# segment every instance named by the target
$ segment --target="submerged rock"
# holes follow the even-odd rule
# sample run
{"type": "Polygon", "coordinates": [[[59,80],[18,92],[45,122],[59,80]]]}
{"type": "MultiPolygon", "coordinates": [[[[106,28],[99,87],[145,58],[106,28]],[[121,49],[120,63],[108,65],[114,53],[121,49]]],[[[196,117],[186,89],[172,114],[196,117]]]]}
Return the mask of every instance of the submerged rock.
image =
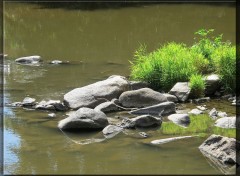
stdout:
{"type": "Polygon", "coordinates": [[[58,127],[62,130],[76,130],[101,129],[105,128],[108,124],[107,116],[101,111],[93,110],[95,109],[85,108],[79,108],[75,113],[71,113],[70,116],[62,120],[58,123],[58,127]]]}
{"type": "Polygon", "coordinates": [[[127,91],[121,94],[119,98],[120,103],[125,107],[144,107],[153,105],[168,101],[167,100],[167,99],[164,95],[149,88],[143,88],[137,90],[127,91]]]}
{"type": "Polygon", "coordinates": [[[190,118],[188,114],[173,114],[169,116],[168,115],[168,119],[172,121],[174,123],[178,125],[186,127],[187,126],[190,124],[190,118]]]}
{"type": "Polygon", "coordinates": [[[160,115],[168,115],[176,112],[176,110],[175,103],[171,102],[166,102],[162,103],[155,105],[143,108],[137,109],[138,110],[133,110],[128,113],[132,114],[142,114],[157,115],[157,116],[160,115]]]}
{"type": "Polygon", "coordinates": [[[156,145],[168,143],[174,141],[182,139],[191,138],[194,136],[179,136],[181,137],[176,137],[163,139],[155,140],[151,141],[151,144],[156,144],[154,145],[158,144],[156,145]]]}
{"type": "Polygon", "coordinates": [[[191,90],[188,82],[178,82],[178,84],[177,82],[169,92],[169,94],[175,95],[178,99],[179,101],[183,102],[187,100],[189,96],[191,90]]]}
{"type": "Polygon", "coordinates": [[[200,151],[204,153],[206,156],[211,158],[212,157],[220,161],[221,163],[226,164],[234,165],[236,162],[236,139],[232,138],[225,137],[218,135],[213,134],[207,139],[199,146],[200,151]]]}
{"type": "Polygon", "coordinates": [[[215,126],[222,128],[236,128],[236,116],[234,117],[227,117],[219,118],[217,121],[216,119],[215,126]]]}
{"type": "Polygon", "coordinates": [[[33,56],[31,56],[21,57],[15,60],[17,62],[23,64],[35,64],[40,62],[41,60],[41,56],[35,55],[33,56]]]}
{"type": "Polygon", "coordinates": [[[107,79],[102,81],[101,81],[79,88],[77,88],[71,91],[64,95],[64,104],[68,106],[69,108],[76,109],[83,107],[95,108],[98,105],[109,100],[109,101],[113,99],[113,98],[117,98],[125,91],[130,90],[128,81],[125,77],[119,76],[112,76],[107,79]]]}

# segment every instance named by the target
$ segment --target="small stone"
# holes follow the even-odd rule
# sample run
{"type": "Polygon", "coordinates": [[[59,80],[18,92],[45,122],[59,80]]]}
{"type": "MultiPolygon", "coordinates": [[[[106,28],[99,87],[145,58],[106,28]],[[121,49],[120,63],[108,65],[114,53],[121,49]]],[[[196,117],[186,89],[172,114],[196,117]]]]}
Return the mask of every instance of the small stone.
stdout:
{"type": "Polygon", "coordinates": [[[217,114],[217,116],[222,118],[223,117],[227,117],[227,113],[226,112],[222,112],[220,110],[217,114]]]}
{"type": "Polygon", "coordinates": [[[56,114],[55,113],[51,113],[47,115],[49,116],[47,117],[53,117],[51,118],[56,117],[56,114]]]}
{"type": "Polygon", "coordinates": [[[189,114],[196,115],[203,114],[203,111],[202,111],[198,109],[192,109],[189,113],[188,111],[189,114]]]}
{"type": "Polygon", "coordinates": [[[37,100],[35,98],[27,97],[25,98],[24,99],[22,103],[23,106],[32,106],[36,104],[35,101],[37,100]]]}
{"type": "Polygon", "coordinates": [[[218,113],[216,109],[214,108],[208,113],[210,117],[214,120],[218,119],[217,118],[218,113]]]}
{"type": "Polygon", "coordinates": [[[203,106],[197,106],[198,109],[202,111],[208,110],[207,109],[207,108],[203,106]]]}

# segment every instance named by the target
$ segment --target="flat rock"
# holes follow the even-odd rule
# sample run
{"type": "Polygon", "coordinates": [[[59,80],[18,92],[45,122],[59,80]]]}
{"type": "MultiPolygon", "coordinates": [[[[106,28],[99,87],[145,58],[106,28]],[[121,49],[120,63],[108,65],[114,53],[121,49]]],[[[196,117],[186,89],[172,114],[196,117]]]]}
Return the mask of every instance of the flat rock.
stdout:
{"type": "Polygon", "coordinates": [[[206,156],[215,158],[216,159],[220,161],[221,163],[226,164],[230,164],[232,165],[236,163],[236,139],[232,138],[225,137],[218,135],[213,134],[200,145],[199,148],[201,151],[202,152],[206,154],[206,156]]]}
{"type": "Polygon", "coordinates": [[[202,111],[198,109],[193,109],[189,112],[187,113],[194,115],[198,115],[203,114],[203,111],[202,111]]]}
{"type": "Polygon", "coordinates": [[[108,124],[108,121],[106,116],[102,111],[98,111],[93,109],[87,108],[79,108],[75,113],[71,113],[70,116],[62,120],[58,123],[58,127],[62,130],[88,130],[88,129],[92,130],[97,129],[101,129],[105,128],[108,124]]]}
{"type": "Polygon", "coordinates": [[[178,102],[178,98],[174,95],[169,94],[167,93],[163,93],[164,96],[166,96],[167,100],[175,103],[178,102]]]}
{"type": "Polygon", "coordinates": [[[166,102],[162,103],[155,105],[143,108],[137,109],[138,110],[133,110],[128,113],[132,114],[136,114],[137,115],[142,114],[157,115],[155,116],[163,115],[167,115],[175,113],[176,111],[175,103],[171,102],[166,102]]]}
{"type": "Polygon", "coordinates": [[[125,91],[130,90],[130,87],[128,81],[125,77],[119,76],[110,76],[108,79],[91,84],[83,87],[74,89],[64,95],[64,104],[70,108],[75,109],[77,109],[83,107],[95,108],[98,105],[109,100],[109,101],[113,99],[113,98],[117,98],[125,91]]]}
{"type": "Polygon", "coordinates": [[[104,112],[104,113],[116,111],[119,111],[119,107],[115,104],[112,102],[106,102],[102,103],[95,107],[94,109],[97,110],[104,112]]]}
{"type": "Polygon", "coordinates": [[[216,120],[215,125],[216,126],[222,128],[236,128],[236,117],[222,117],[224,118],[220,118],[216,120]]]}
{"type": "Polygon", "coordinates": [[[187,126],[190,124],[190,118],[188,114],[173,114],[169,116],[168,115],[168,119],[172,121],[174,123],[178,125],[186,127],[187,126]]]}
{"type": "Polygon", "coordinates": [[[181,137],[177,137],[162,139],[150,141],[152,142],[150,143],[156,145],[168,143],[174,141],[182,139],[191,138],[194,136],[179,136],[181,137]]]}
{"type": "Polygon", "coordinates": [[[168,101],[166,97],[164,95],[149,88],[143,88],[141,89],[135,90],[123,92],[120,96],[119,99],[120,103],[125,107],[144,107],[153,105],[168,101]]]}
{"type": "Polygon", "coordinates": [[[41,57],[37,55],[33,55],[35,56],[31,56],[21,57],[15,60],[17,62],[23,64],[32,64],[39,63],[41,59],[41,57]]]}
{"type": "Polygon", "coordinates": [[[183,102],[187,100],[189,96],[191,90],[188,82],[178,82],[178,84],[177,82],[169,92],[169,94],[175,95],[178,99],[179,101],[183,102]]]}

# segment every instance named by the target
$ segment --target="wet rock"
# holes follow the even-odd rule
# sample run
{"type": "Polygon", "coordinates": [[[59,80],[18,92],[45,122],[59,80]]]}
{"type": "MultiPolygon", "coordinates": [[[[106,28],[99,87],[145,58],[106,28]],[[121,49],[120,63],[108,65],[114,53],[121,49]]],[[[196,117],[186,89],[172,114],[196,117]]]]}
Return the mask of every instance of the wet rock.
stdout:
{"type": "Polygon", "coordinates": [[[210,97],[202,97],[204,98],[193,99],[193,102],[196,104],[204,103],[210,101],[210,97]]]}
{"type": "Polygon", "coordinates": [[[67,108],[64,104],[60,103],[54,103],[53,105],[55,108],[55,110],[60,111],[67,111],[68,110],[68,106],[67,108]]]}
{"type": "Polygon", "coordinates": [[[105,127],[102,131],[105,137],[107,138],[111,138],[118,134],[119,133],[123,130],[123,128],[113,125],[109,125],[105,127]]]}
{"type": "Polygon", "coordinates": [[[204,106],[197,106],[197,109],[202,110],[200,111],[204,111],[208,109],[204,106]]]}
{"type": "Polygon", "coordinates": [[[102,111],[98,111],[93,109],[87,108],[79,108],[75,113],[71,113],[70,116],[62,120],[58,123],[58,127],[62,130],[84,130],[93,129],[91,130],[97,129],[101,129],[105,128],[108,124],[108,121],[106,116],[102,111]]]}
{"type": "Polygon", "coordinates": [[[121,94],[119,98],[120,103],[125,107],[143,107],[150,106],[156,104],[157,104],[168,101],[167,100],[167,99],[164,95],[149,88],[144,88],[136,90],[128,91],[127,91],[121,94]]]}
{"type": "Polygon", "coordinates": [[[67,110],[67,107],[64,106],[60,101],[61,100],[54,100],[44,101],[44,100],[42,101],[35,106],[35,109],[44,110],[52,110],[63,111],[67,110]]]}
{"type": "Polygon", "coordinates": [[[17,107],[22,107],[22,105],[23,107],[22,102],[15,102],[7,104],[8,106],[17,107]]]}
{"type": "Polygon", "coordinates": [[[167,100],[175,103],[178,102],[178,98],[174,95],[168,94],[169,93],[165,93],[162,95],[166,96],[167,100]]]}
{"type": "Polygon", "coordinates": [[[202,111],[198,109],[193,109],[189,112],[187,113],[194,115],[198,115],[203,114],[203,111],[202,111]]]}
{"type": "Polygon", "coordinates": [[[24,98],[24,100],[22,101],[22,105],[25,106],[33,106],[37,103],[35,103],[36,99],[35,98],[28,97],[24,98]]]}
{"type": "Polygon", "coordinates": [[[17,62],[23,64],[35,64],[40,62],[41,61],[41,57],[36,55],[34,56],[21,57],[15,60],[17,62]]]}
{"type": "Polygon", "coordinates": [[[149,87],[149,83],[140,81],[130,81],[131,90],[139,90],[137,89],[145,88],[149,87]]]}
{"type": "Polygon", "coordinates": [[[117,98],[115,98],[110,101],[117,105],[121,105],[121,104],[117,98]]]}
{"type": "Polygon", "coordinates": [[[221,85],[220,84],[220,79],[218,75],[214,74],[207,76],[205,79],[206,86],[205,91],[205,95],[209,96],[214,95],[215,92],[219,89],[221,85]]]}
{"type": "Polygon", "coordinates": [[[222,128],[236,128],[236,117],[224,117],[223,118],[219,118],[217,121],[216,119],[215,126],[222,128]]]}
{"type": "Polygon", "coordinates": [[[179,136],[181,137],[177,137],[162,139],[150,141],[152,142],[150,143],[156,145],[168,143],[174,141],[182,139],[191,138],[194,136],[179,136]]]}
{"type": "Polygon", "coordinates": [[[175,95],[178,99],[179,101],[183,102],[187,100],[189,96],[191,90],[188,82],[178,82],[178,84],[177,82],[169,92],[169,94],[175,95]]]}
{"type": "Polygon", "coordinates": [[[200,145],[199,148],[201,152],[205,153],[205,155],[211,158],[212,157],[220,161],[221,163],[226,164],[234,165],[236,162],[236,139],[232,138],[225,137],[218,135],[213,134],[200,145]]]}
{"type": "Polygon", "coordinates": [[[208,113],[210,117],[214,120],[218,119],[217,118],[218,113],[216,109],[214,108],[208,113]]]}
{"type": "Polygon", "coordinates": [[[52,117],[56,117],[56,114],[54,113],[49,113],[48,116],[49,117],[54,118],[52,117]]]}
{"type": "Polygon", "coordinates": [[[108,79],[101,81],[79,88],[77,88],[71,91],[64,95],[64,104],[68,106],[69,108],[76,109],[83,107],[95,108],[98,105],[108,100],[112,100],[113,98],[117,98],[125,91],[129,90],[130,88],[128,81],[125,77],[119,76],[110,76],[108,79]]]}
{"type": "Polygon", "coordinates": [[[188,114],[173,114],[169,116],[168,115],[168,119],[172,121],[174,123],[178,125],[186,127],[187,126],[190,124],[190,118],[188,114]]]}
{"type": "Polygon", "coordinates": [[[116,111],[119,111],[119,107],[115,104],[112,102],[106,102],[102,103],[95,107],[94,109],[97,110],[104,112],[104,113],[116,111]]]}
{"type": "Polygon", "coordinates": [[[171,102],[166,102],[162,103],[155,105],[143,108],[137,109],[138,110],[133,110],[128,113],[133,114],[137,114],[135,115],[142,114],[146,114],[159,116],[160,115],[167,115],[175,113],[176,111],[175,103],[171,102]]]}
{"type": "Polygon", "coordinates": [[[223,117],[227,117],[228,116],[226,112],[222,112],[220,110],[217,114],[218,117],[222,118],[223,117]]]}

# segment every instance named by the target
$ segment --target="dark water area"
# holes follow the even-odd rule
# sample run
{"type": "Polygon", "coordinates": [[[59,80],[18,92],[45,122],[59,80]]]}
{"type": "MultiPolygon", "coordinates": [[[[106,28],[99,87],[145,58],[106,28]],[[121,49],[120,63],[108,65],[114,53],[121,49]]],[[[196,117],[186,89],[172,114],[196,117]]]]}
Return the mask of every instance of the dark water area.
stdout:
{"type": "MultiPolygon", "coordinates": [[[[190,45],[194,43],[194,32],[202,28],[215,29],[217,35],[223,33],[223,40],[228,40],[235,44],[236,33],[235,28],[235,9],[232,5],[206,4],[187,4],[145,3],[140,5],[118,6],[116,4],[100,8],[96,5],[70,4],[41,3],[26,3],[4,2],[4,53],[9,55],[4,60],[4,104],[23,100],[27,96],[34,97],[38,101],[51,99],[62,100],[64,94],[71,90],[106,78],[112,75],[119,75],[128,76],[130,64],[135,50],[143,43],[148,46],[149,52],[168,42],[182,42],[190,45]],[[40,55],[44,61],[38,66],[19,65],[14,62],[16,58],[31,55],[40,55]],[[69,61],[69,64],[57,65],[48,64],[51,60],[69,61]]],[[[66,117],[66,113],[58,112],[55,118],[47,117],[50,112],[8,107],[4,106],[4,174],[11,174],[135,174],[224,174],[220,170],[213,167],[197,148],[207,137],[201,137],[177,141],[159,146],[145,145],[152,140],[170,137],[173,135],[162,135],[159,130],[153,129],[146,130],[152,137],[143,139],[136,136],[137,131],[128,130],[126,135],[122,133],[113,138],[104,140],[101,132],[85,133],[64,133],[57,128],[57,122],[66,117]]],[[[231,115],[235,115],[235,108],[223,102],[214,102],[207,104],[208,108],[212,106],[231,115]]],[[[107,115],[113,122],[118,114],[112,113],[107,115]]],[[[192,108],[193,104],[185,106],[192,108]]]]}

